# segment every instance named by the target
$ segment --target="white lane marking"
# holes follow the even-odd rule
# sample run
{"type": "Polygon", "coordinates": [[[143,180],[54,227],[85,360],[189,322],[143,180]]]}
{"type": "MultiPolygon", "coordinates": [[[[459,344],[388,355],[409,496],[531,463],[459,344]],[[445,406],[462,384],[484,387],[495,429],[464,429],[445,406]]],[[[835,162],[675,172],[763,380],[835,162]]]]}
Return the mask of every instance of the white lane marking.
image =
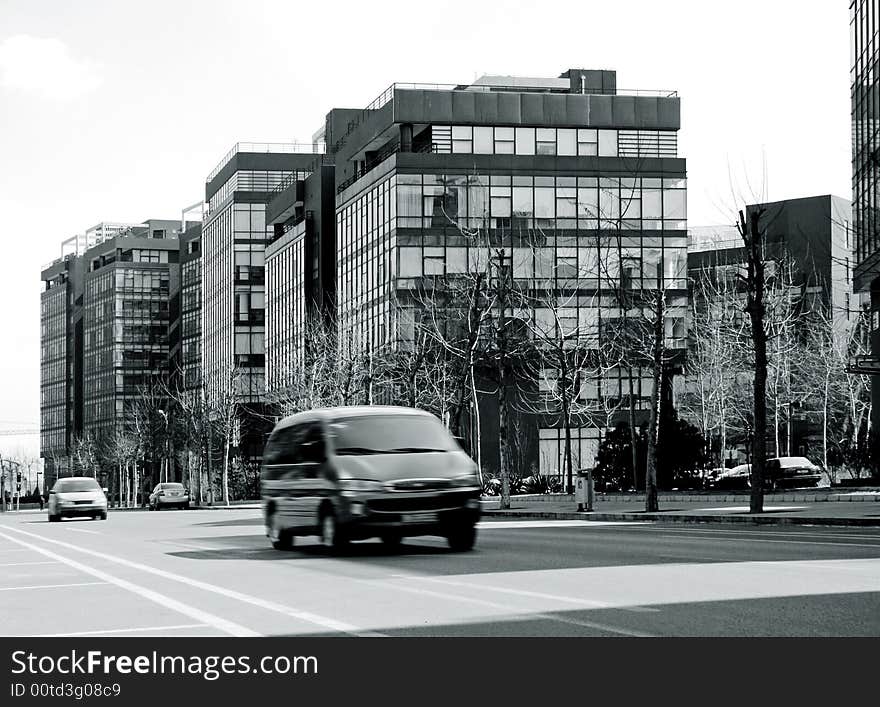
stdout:
{"type": "Polygon", "coordinates": [[[99,636],[112,634],[129,633],[140,633],[147,632],[207,627],[207,624],[183,624],[177,625],[115,629],[96,631],[76,632],[52,634],[42,634],[31,636],[36,638],[47,637],[66,637],[89,636],[99,636]]]}
{"type": "MultiPolygon", "coordinates": [[[[84,573],[113,584],[154,602],[165,608],[176,611],[200,622],[208,624],[217,629],[231,635],[251,637],[261,635],[256,632],[235,623],[183,603],[150,589],[146,588],[84,564],[6,534],[0,533],[1,537],[70,566],[84,573]]],[[[75,549],[72,545],[49,540],[17,529],[6,527],[7,530],[13,530],[38,539],[75,549]]],[[[100,557],[100,553],[87,553],[100,557]]]]}
{"type": "Polygon", "coordinates": [[[471,583],[435,577],[409,575],[409,579],[486,591],[510,594],[520,596],[575,604],[593,609],[611,608],[611,605],[606,602],[534,591],[496,586],[484,584],[476,585],[471,583]]]}
{"type": "Polygon", "coordinates": [[[68,528],[67,530],[71,531],[72,532],[77,532],[97,535],[101,535],[101,532],[77,528],[68,528]]]}
{"type": "MultiPolygon", "coordinates": [[[[696,536],[705,538],[709,535],[735,535],[741,537],[728,539],[741,539],[745,542],[758,543],[827,545],[837,547],[867,547],[880,549],[880,543],[829,542],[813,540],[807,532],[799,533],[788,533],[768,531],[743,531],[699,528],[687,529],[675,529],[654,526],[647,528],[641,528],[637,530],[647,530],[660,535],[669,534],[682,534],[696,536]],[[803,538],[803,540],[780,540],[763,537],[752,537],[756,535],[769,535],[767,534],[796,538],[803,538]],[[742,538],[741,536],[752,536],[742,538]]],[[[820,534],[814,537],[835,537],[843,539],[849,536],[843,535],[820,534]]],[[[871,536],[854,536],[867,539],[871,536]]]]}
{"type": "Polygon", "coordinates": [[[60,584],[38,585],[11,587],[0,587],[0,592],[6,591],[21,590],[51,589],[56,588],[64,588],[90,586],[106,585],[107,582],[100,581],[102,582],[87,582],[60,584]]]}
{"type": "MultiPolygon", "coordinates": [[[[693,513],[699,511],[706,512],[750,512],[750,506],[738,506],[734,507],[726,506],[728,507],[704,508],[694,509],[693,513]]],[[[807,506],[765,506],[763,512],[790,510],[803,510],[807,508],[807,506]]]]}
{"type": "MultiPolygon", "coordinates": [[[[131,561],[101,552],[97,552],[7,526],[5,529],[22,534],[111,562],[214,593],[303,621],[316,625],[328,630],[366,636],[368,632],[364,632],[352,625],[331,618],[308,612],[216,585],[204,582],[174,573],[131,561]]],[[[378,634],[369,633],[374,636],[378,634]]]]}
{"type": "MultiPolygon", "coordinates": [[[[594,622],[587,621],[549,613],[533,613],[529,611],[524,612],[513,609],[508,605],[502,604],[484,599],[457,594],[407,586],[400,584],[369,580],[361,580],[367,583],[395,590],[408,592],[423,596],[431,596],[442,599],[482,606],[497,611],[502,611],[504,615],[532,619],[546,620],[633,637],[652,637],[652,634],[594,622]]],[[[394,575],[414,579],[421,578],[413,575],[394,575]]]]}
{"type": "Polygon", "coordinates": [[[515,529],[569,527],[598,527],[653,524],[651,521],[601,521],[579,520],[535,520],[533,521],[482,521],[477,524],[478,529],[515,529]]]}
{"type": "MultiPolygon", "coordinates": [[[[880,558],[866,559],[662,564],[591,567],[459,575],[438,581],[469,587],[476,594],[492,594],[504,590],[513,595],[542,596],[542,587],[553,587],[557,596],[547,595],[536,608],[542,611],[554,610],[568,598],[576,598],[589,591],[590,599],[610,609],[704,602],[880,592],[880,558]]],[[[436,583],[437,578],[422,578],[427,581],[409,583],[419,588],[436,583]]]]}
{"type": "Polygon", "coordinates": [[[187,542],[181,542],[173,540],[156,540],[155,542],[160,545],[171,545],[184,548],[184,549],[200,551],[211,551],[219,549],[228,549],[226,548],[215,548],[197,545],[187,542]]]}
{"type": "Polygon", "coordinates": [[[0,567],[27,566],[25,565],[44,565],[57,564],[57,561],[31,561],[27,562],[9,563],[4,563],[0,564],[0,567]]]}

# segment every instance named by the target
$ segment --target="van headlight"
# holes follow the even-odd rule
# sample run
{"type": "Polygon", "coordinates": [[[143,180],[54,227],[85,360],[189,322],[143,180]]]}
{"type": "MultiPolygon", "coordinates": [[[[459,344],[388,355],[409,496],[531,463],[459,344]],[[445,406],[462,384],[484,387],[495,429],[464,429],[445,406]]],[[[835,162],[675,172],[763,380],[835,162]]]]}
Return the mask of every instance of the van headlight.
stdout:
{"type": "Polygon", "coordinates": [[[385,486],[382,482],[369,480],[349,479],[342,479],[338,482],[342,495],[381,491],[385,490],[385,486]]]}
{"type": "Polygon", "coordinates": [[[452,485],[456,487],[479,487],[481,486],[479,474],[476,470],[474,470],[465,474],[452,478],[452,485]]]}

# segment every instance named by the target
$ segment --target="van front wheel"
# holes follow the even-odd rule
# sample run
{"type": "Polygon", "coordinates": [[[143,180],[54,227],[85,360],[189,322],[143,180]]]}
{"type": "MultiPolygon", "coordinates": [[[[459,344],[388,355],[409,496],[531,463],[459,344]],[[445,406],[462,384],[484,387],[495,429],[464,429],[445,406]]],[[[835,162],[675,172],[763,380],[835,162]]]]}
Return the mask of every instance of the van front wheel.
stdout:
{"type": "Polygon", "coordinates": [[[273,548],[277,550],[284,551],[291,550],[294,545],[294,539],[292,534],[289,530],[279,526],[275,516],[273,514],[269,519],[267,527],[267,534],[273,548]]]}
{"type": "Polygon", "coordinates": [[[476,536],[476,528],[474,524],[462,524],[450,530],[447,536],[447,539],[450,549],[455,552],[464,552],[472,550],[475,544],[476,536]]]}
{"type": "Polygon", "coordinates": [[[344,530],[340,528],[335,515],[332,511],[327,511],[321,518],[320,528],[321,532],[320,538],[322,546],[329,551],[338,551],[344,548],[347,544],[347,539],[344,533],[344,530]]]}

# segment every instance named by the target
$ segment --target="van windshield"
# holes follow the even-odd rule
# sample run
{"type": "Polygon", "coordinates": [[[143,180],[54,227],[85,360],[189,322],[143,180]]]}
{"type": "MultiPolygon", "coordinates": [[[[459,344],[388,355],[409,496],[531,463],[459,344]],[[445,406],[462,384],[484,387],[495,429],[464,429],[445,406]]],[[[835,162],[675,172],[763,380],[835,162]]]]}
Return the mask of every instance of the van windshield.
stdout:
{"type": "Polygon", "coordinates": [[[337,455],[352,455],[445,452],[454,451],[457,447],[455,441],[443,425],[435,418],[418,415],[371,415],[336,419],[328,424],[328,433],[337,455]]]}

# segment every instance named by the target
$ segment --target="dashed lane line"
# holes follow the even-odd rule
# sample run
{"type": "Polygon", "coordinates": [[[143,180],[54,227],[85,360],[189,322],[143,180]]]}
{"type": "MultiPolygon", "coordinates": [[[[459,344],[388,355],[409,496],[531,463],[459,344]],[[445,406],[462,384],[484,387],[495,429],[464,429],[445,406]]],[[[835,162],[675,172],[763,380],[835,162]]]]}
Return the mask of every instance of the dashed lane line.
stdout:
{"type": "Polygon", "coordinates": [[[35,565],[43,565],[58,564],[58,561],[27,561],[29,562],[7,563],[0,563],[0,567],[28,566],[35,565]]]}
{"type": "MultiPolygon", "coordinates": [[[[259,636],[260,634],[236,623],[196,608],[155,591],[120,578],[20,539],[0,532],[0,537],[60,562],[99,579],[116,585],[155,603],[234,636],[250,637],[259,636]]],[[[13,530],[46,542],[53,542],[76,550],[75,546],[50,540],[16,529],[4,527],[8,530],[13,530]]],[[[100,553],[88,553],[99,557],[100,553]]]]}
{"type": "Polygon", "coordinates": [[[410,575],[407,579],[459,587],[481,591],[489,591],[545,600],[565,602],[591,609],[598,609],[611,608],[611,605],[606,602],[575,597],[571,597],[548,593],[489,585],[475,584],[437,577],[410,575]]]}
{"type": "Polygon", "coordinates": [[[348,634],[376,636],[381,635],[373,632],[366,632],[350,624],[328,617],[305,611],[223,587],[104,553],[90,550],[5,525],[4,529],[18,533],[107,561],[210,592],[308,623],[319,626],[324,629],[348,634]]]}
{"type": "Polygon", "coordinates": [[[829,542],[812,539],[816,537],[848,539],[850,537],[856,537],[860,539],[868,539],[873,536],[848,536],[844,534],[823,534],[793,533],[769,531],[743,531],[720,529],[697,528],[689,529],[675,529],[653,526],[632,529],[642,532],[650,532],[661,535],[685,535],[705,537],[716,535],[732,535],[746,542],[757,543],[771,543],[827,545],[838,547],[867,547],[880,549],[880,535],[877,536],[878,543],[829,542]],[[765,537],[755,537],[755,535],[769,535],[792,538],[789,540],[773,539],[765,537]]]}
{"type": "Polygon", "coordinates": [[[78,587],[93,586],[106,585],[109,583],[102,581],[97,582],[88,582],[72,583],[58,584],[38,585],[9,587],[0,587],[0,592],[7,591],[32,590],[44,589],[65,588],[78,587]]]}
{"type": "Polygon", "coordinates": [[[177,625],[146,627],[137,627],[79,632],[48,634],[42,634],[31,636],[36,638],[49,637],[71,637],[94,636],[101,636],[114,634],[135,633],[142,633],[160,631],[180,630],[194,628],[201,628],[208,627],[208,624],[181,624],[177,625]]]}
{"type": "MultiPolygon", "coordinates": [[[[653,634],[595,622],[587,621],[545,612],[536,613],[518,612],[507,605],[484,599],[454,593],[437,591],[420,587],[409,587],[402,584],[370,580],[361,580],[369,584],[395,590],[413,593],[418,595],[429,596],[444,600],[470,604],[503,611],[506,615],[521,616],[525,618],[550,621],[621,635],[633,637],[653,637],[653,634]]],[[[477,588],[463,583],[453,583],[458,586],[477,588]]],[[[422,578],[410,575],[406,578],[416,579],[422,578]]],[[[394,575],[401,577],[405,575],[394,575]]]]}
{"type": "Polygon", "coordinates": [[[522,521],[480,521],[477,526],[480,530],[502,529],[560,528],[575,527],[582,528],[596,528],[603,527],[653,524],[653,521],[601,521],[579,520],[526,520],[522,521]]]}

